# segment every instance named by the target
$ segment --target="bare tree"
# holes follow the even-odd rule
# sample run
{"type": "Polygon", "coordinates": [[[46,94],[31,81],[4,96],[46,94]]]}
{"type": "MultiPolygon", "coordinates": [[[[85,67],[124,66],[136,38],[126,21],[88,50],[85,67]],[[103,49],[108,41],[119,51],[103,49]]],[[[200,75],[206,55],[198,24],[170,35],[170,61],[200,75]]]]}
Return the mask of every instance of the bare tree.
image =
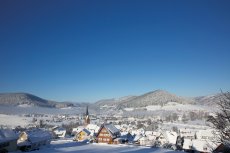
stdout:
{"type": "Polygon", "coordinates": [[[228,143],[229,145],[230,141],[230,93],[228,92],[224,93],[221,91],[220,101],[217,104],[220,110],[213,115],[208,117],[207,121],[212,123],[212,127],[217,130],[218,135],[217,136],[219,137],[217,137],[219,141],[224,143],[224,144],[228,143]]]}

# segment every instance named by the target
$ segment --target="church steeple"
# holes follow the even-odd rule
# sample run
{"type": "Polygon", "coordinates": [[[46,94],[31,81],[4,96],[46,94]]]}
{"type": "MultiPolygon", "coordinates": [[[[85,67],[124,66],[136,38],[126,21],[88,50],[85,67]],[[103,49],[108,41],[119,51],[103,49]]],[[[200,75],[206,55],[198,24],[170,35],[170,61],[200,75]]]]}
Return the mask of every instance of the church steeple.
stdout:
{"type": "Polygon", "coordinates": [[[86,127],[89,123],[90,124],[89,112],[88,111],[88,105],[86,108],[85,121],[85,125],[86,127]]]}
{"type": "Polygon", "coordinates": [[[89,115],[88,110],[88,106],[87,104],[86,111],[86,116],[88,116],[89,115]]]}

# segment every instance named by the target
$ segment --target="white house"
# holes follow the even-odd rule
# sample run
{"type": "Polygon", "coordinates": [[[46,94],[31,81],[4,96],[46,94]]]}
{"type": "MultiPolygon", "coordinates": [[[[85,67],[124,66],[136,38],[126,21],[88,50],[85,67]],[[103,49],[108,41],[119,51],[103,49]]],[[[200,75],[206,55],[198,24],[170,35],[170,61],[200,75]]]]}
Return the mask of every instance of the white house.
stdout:
{"type": "Polygon", "coordinates": [[[53,133],[54,133],[56,137],[63,138],[65,137],[66,133],[66,129],[59,127],[57,127],[53,129],[53,133]]]}
{"type": "Polygon", "coordinates": [[[21,150],[25,151],[34,150],[38,149],[40,146],[50,144],[51,139],[52,137],[50,132],[42,129],[32,129],[34,130],[29,130],[21,133],[17,142],[20,149],[21,150]]]}
{"type": "Polygon", "coordinates": [[[193,151],[197,152],[210,153],[220,145],[220,143],[217,143],[213,141],[202,140],[194,139],[190,140],[192,139],[184,139],[183,150],[188,151],[193,151]]]}
{"type": "Polygon", "coordinates": [[[100,128],[100,127],[95,124],[89,124],[84,128],[86,129],[91,133],[91,137],[92,136],[97,133],[98,133],[98,132],[100,128]]]}
{"type": "Polygon", "coordinates": [[[215,140],[217,132],[211,129],[206,129],[208,130],[201,130],[197,131],[196,135],[197,139],[202,140],[213,140],[211,141],[215,140]]]}
{"type": "Polygon", "coordinates": [[[184,137],[186,139],[195,139],[195,133],[196,135],[195,131],[193,131],[190,129],[185,128],[181,128],[180,130],[179,128],[179,135],[180,137],[184,137]]]}

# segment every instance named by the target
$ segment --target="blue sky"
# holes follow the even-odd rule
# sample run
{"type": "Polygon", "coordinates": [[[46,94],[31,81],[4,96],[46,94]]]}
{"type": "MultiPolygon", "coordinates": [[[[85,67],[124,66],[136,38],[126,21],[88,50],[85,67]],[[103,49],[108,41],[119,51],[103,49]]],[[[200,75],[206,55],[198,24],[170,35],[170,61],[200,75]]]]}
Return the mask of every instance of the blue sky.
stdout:
{"type": "Polygon", "coordinates": [[[100,99],[118,97],[129,95],[138,95],[158,89],[162,89],[181,96],[197,96],[217,93],[221,90],[230,91],[230,1],[197,0],[193,1],[173,1],[169,0],[161,1],[129,0],[123,1],[119,0],[91,1],[83,0],[68,1],[26,0],[22,1],[0,0],[0,92],[28,92],[44,98],[60,101],[85,101],[93,102],[100,99]]]}

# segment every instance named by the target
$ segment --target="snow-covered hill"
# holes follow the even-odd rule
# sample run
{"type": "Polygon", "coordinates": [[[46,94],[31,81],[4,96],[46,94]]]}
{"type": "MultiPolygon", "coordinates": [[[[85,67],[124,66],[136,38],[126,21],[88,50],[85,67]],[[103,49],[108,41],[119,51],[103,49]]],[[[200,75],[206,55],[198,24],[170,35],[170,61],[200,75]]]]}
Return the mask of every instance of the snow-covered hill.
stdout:
{"type": "Polygon", "coordinates": [[[21,106],[36,106],[43,107],[58,108],[62,108],[67,107],[74,106],[74,104],[67,102],[57,102],[44,99],[31,94],[25,93],[0,93],[0,105],[4,105],[21,106]]]}
{"type": "Polygon", "coordinates": [[[181,104],[195,103],[194,102],[194,101],[190,99],[188,99],[175,95],[163,90],[158,90],[144,94],[140,96],[138,96],[132,99],[119,104],[121,106],[119,106],[120,108],[127,107],[145,107],[151,105],[160,105],[162,106],[168,103],[169,102],[175,102],[181,104]]]}

